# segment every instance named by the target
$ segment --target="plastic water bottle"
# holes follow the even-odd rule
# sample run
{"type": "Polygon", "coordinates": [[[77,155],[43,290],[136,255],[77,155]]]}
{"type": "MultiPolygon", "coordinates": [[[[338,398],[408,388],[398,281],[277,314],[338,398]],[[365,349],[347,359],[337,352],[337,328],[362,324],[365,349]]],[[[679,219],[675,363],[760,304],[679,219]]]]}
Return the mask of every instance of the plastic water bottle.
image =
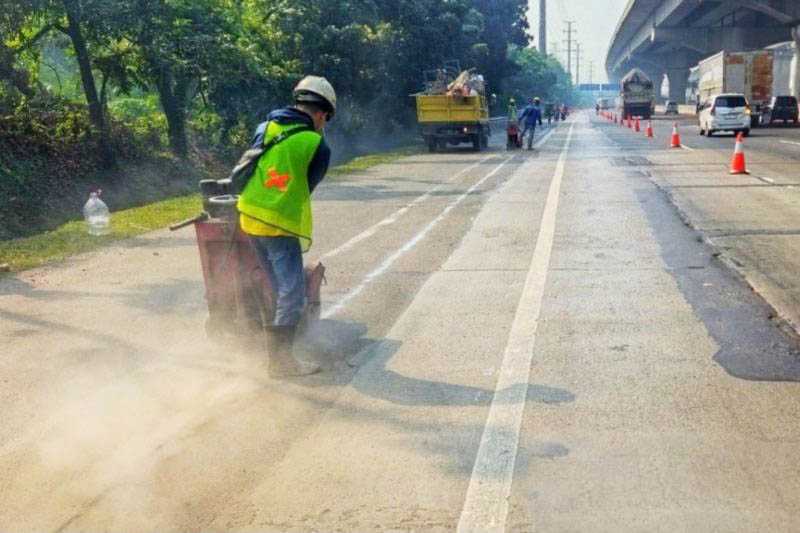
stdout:
{"type": "Polygon", "coordinates": [[[100,198],[101,190],[90,193],[89,198],[83,208],[83,212],[88,228],[89,235],[104,235],[109,233],[110,229],[110,213],[108,207],[100,198]]]}

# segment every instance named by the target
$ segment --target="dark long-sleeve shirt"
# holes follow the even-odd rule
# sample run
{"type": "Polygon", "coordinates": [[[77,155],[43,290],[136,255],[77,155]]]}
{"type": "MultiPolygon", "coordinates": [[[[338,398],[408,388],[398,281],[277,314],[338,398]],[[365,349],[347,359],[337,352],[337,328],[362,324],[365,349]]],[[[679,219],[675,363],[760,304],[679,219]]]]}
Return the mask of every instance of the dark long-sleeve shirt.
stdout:
{"type": "Polygon", "coordinates": [[[541,111],[539,107],[534,105],[529,105],[524,108],[519,118],[520,122],[524,122],[525,126],[535,126],[537,122],[540,126],[542,123],[542,118],[541,111]]]}

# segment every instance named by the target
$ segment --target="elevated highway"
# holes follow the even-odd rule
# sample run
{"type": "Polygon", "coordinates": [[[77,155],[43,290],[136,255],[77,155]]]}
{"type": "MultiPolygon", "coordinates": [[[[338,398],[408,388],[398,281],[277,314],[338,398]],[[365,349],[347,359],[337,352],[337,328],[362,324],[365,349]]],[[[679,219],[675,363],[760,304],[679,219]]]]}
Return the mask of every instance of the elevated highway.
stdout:
{"type": "Polygon", "coordinates": [[[669,81],[670,100],[684,102],[690,67],[694,66],[699,60],[723,50],[751,50],[794,39],[800,44],[800,3],[796,0],[630,0],[612,38],[606,61],[606,69],[611,80],[618,80],[631,68],[640,68],[656,81],[658,91],[665,75],[669,81]]]}

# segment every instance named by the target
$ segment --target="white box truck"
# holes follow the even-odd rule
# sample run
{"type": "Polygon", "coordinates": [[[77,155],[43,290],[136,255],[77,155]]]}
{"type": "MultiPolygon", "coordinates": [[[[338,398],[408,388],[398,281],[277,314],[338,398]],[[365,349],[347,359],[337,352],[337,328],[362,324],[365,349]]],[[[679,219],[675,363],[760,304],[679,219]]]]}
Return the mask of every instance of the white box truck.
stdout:
{"type": "Polygon", "coordinates": [[[716,95],[730,93],[744,94],[750,106],[752,125],[757,126],[760,122],[760,114],[769,106],[773,93],[773,67],[774,53],[771,49],[745,52],[733,52],[723,51],[699,62],[698,67],[699,80],[698,87],[699,101],[704,102],[716,95]]]}

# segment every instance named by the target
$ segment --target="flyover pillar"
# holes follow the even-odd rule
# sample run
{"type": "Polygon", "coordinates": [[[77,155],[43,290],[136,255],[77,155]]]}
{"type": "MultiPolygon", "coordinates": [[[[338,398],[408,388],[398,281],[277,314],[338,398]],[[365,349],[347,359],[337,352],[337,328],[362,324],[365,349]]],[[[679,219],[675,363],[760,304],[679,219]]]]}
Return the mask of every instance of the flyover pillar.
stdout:
{"type": "Polygon", "coordinates": [[[669,82],[669,99],[680,104],[686,104],[686,90],[688,87],[688,80],[690,72],[688,68],[672,68],[666,71],[669,82]]]}

